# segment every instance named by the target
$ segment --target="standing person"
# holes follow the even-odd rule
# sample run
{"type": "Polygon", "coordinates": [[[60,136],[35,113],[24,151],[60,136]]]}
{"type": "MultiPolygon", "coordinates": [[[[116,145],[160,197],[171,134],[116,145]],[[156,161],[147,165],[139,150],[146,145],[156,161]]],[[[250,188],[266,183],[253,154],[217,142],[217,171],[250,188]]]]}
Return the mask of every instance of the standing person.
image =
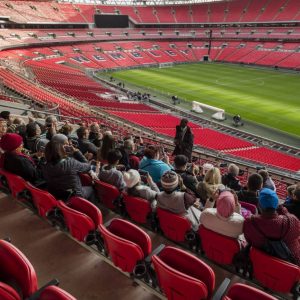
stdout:
{"type": "Polygon", "coordinates": [[[187,126],[188,122],[189,121],[185,118],[181,120],[180,125],[176,125],[176,134],[174,139],[175,147],[173,154],[174,155],[178,155],[182,154],[186,156],[190,162],[191,160],[192,152],[193,148],[194,136],[189,126],[187,126]]]}

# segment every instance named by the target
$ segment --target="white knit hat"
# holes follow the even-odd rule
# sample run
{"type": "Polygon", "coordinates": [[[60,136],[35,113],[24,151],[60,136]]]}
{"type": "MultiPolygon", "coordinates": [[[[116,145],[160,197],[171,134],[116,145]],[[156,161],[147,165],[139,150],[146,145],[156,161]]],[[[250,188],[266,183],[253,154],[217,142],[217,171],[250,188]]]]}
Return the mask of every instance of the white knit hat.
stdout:
{"type": "Polygon", "coordinates": [[[169,170],[169,171],[164,172],[161,178],[161,184],[164,190],[170,191],[175,190],[178,186],[179,182],[177,173],[173,171],[169,170]]]}
{"type": "Polygon", "coordinates": [[[140,175],[138,171],[133,169],[131,169],[128,171],[123,173],[123,177],[126,184],[128,188],[131,188],[135,186],[141,179],[140,175]]]}
{"type": "Polygon", "coordinates": [[[212,164],[208,163],[204,163],[202,167],[203,169],[203,173],[205,174],[211,169],[214,167],[212,164]]]}

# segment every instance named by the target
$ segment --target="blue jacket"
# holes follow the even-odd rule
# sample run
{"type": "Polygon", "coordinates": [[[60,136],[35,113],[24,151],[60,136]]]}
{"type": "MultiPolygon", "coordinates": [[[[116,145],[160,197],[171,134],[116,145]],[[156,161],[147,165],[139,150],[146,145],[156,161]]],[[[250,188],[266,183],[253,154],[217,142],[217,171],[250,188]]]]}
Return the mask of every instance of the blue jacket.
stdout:
{"type": "Polygon", "coordinates": [[[146,157],[144,157],[141,161],[139,165],[139,168],[145,171],[149,172],[154,182],[156,183],[160,182],[161,177],[165,171],[171,170],[171,167],[167,164],[160,160],[150,159],[149,159],[146,157]]]}

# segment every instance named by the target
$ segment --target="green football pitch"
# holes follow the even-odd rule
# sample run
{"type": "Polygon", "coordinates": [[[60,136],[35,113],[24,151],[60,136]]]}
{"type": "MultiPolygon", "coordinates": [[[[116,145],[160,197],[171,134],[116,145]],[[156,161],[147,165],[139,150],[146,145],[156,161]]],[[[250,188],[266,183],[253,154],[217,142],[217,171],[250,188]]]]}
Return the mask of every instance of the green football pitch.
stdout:
{"type": "Polygon", "coordinates": [[[233,115],[239,114],[245,119],[287,132],[296,135],[300,135],[300,75],[296,73],[246,67],[236,65],[214,64],[210,63],[208,64],[201,63],[197,64],[179,65],[173,67],[165,68],[147,68],[113,72],[113,77],[136,86],[148,88],[172,95],[176,95],[180,98],[190,101],[198,101],[210,105],[225,109],[225,112],[233,115]]]}

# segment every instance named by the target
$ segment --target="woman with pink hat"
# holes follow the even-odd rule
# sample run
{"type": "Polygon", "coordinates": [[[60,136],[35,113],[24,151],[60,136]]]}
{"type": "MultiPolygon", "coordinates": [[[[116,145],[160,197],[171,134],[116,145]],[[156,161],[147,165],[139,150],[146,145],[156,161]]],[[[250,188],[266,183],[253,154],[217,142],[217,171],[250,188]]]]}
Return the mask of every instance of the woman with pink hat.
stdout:
{"type": "Polygon", "coordinates": [[[213,197],[208,200],[206,204],[206,208],[201,214],[200,218],[200,222],[204,227],[220,234],[234,238],[238,238],[245,239],[241,236],[243,233],[243,228],[244,218],[241,214],[241,207],[238,201],[236,194],[228,190],[221,191],[217,190],[214,194],[213,197]],[[216,208],[213,208],[215,203],[216,201],[216,208]]]}

